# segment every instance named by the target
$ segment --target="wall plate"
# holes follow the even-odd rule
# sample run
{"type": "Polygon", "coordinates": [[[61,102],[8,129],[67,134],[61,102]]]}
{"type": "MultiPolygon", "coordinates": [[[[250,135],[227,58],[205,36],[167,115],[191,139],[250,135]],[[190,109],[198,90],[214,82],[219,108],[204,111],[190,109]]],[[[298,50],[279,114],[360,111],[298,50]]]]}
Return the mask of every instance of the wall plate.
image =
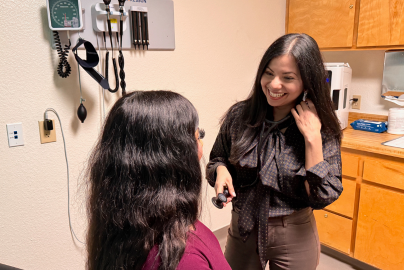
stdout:
{"type": "Polygon", "coordinates": [[[15,123],[11,124],[8,124],[6,125],[7,129],[7,135],[8,139],[9,147],[21,146],[24,145],[22,123],[15,123]]]}
{"type": "Polygon", "coordinates": [[[361,101],[361,96],[359,95],[353,95],[353,99],[355,99],[355,98],[359,100],[355,102],[353,100],[352,104],[352,109],[358,109],[358,110],[360,109],[361,101]]]}

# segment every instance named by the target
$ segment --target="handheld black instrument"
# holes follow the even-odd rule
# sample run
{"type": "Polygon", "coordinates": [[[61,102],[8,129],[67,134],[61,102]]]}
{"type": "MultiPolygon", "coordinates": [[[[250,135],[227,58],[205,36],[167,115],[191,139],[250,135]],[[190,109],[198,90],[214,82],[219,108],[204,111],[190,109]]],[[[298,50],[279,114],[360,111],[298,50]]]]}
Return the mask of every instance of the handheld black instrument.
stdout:
{"type": "Polygon", "coordinates": [[[227,198],[230,197],[229,191],[226,189],[224,189],[223,193],[219,193],[217,197],[212,197],[212,201],[213,205],[220,209],[224,208],[223,207],[223,203],[227,201],[227,198]]]}
{"type": "MultiPolygon", "coordinates": [[[[116,59],[114,58],[113,49],[112,33],[111,26],[110,12],[110,8],[109,3],[110,5],[111,0],[103,0],[107,14],[107,23],[110,42],[112,54],[112,59],[114,68],[114,72],[116,85],[115,89],[108,88],[108,90],[112,93],[114,93],[118,91],[119,85],[119,81],[117,68],[116,59]]],[[[106,53],[105,68],[105,78],[108,80],[109,57],[109,52],[108,49],[106,53]]],[[[105,34],[104,37],[104,44],[106,47],[105,38],[105,34]]]]}

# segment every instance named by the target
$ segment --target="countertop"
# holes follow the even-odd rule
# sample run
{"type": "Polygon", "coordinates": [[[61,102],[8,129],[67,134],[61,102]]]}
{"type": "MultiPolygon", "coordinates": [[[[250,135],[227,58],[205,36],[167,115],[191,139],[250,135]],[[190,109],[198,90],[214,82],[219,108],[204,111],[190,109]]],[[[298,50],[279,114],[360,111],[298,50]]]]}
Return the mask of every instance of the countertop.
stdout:
{"type": "MultiPolygon", "coordinates": [[[[404,135],[400,135],[390,134],[386,132],[381,133],[367,132],[369,131],[354,130],[349,124],[348,127],[343,130],[343,137],[341,145],[342,149],[350,149],[385,155],[400,158],[404,158],[404,149],[400,148],[385,146],[380,143],[395,139],[404,135]]],[[[362,119],[378,121],[387,121],[387,116],[357,113],[349,112],[349,123],[350,123],[358,119],[362,119]]]]}

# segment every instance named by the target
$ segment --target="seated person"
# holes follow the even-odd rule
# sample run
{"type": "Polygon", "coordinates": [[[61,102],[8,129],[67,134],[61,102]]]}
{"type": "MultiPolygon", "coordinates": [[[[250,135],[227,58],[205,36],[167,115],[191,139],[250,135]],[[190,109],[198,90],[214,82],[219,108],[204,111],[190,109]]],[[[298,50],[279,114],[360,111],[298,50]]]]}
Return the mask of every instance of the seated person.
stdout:
{"type": "Polygon", "coordinates": [[[202,155],[202,139],[204,132],[198,128],[198,116],[195,108],[187,99],[176,93],[168,91],[136,91],[124,96],[118,100],[109,113],[99,139],[90,157],[87,174],[89,183],[87,212],[88,210],[89,224],[87,239],[87,266],[88,270],[117,269],[140,269],[144,270],[171,269],[215,269],[224,270],[231,269],[223,256],[219,243],[211,231],[199,221],[202,177],[199,161],[202,155]]]}

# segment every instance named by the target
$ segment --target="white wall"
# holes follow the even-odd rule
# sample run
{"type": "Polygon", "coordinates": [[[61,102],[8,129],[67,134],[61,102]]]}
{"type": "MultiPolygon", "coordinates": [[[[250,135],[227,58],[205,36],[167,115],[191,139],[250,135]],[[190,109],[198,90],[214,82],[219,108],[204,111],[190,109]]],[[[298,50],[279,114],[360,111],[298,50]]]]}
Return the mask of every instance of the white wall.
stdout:
{"type": "MultiPolygon", "coordinates": [[[[85,72],[81,72],[83,94],[88,115],[83,125],[76,117],[76,111],[80,102],[77,67],[70,53],[69,60],[72,66],[72,75],[65,79],[59,78],[55,71],[58,61],[57,53],[50,48],[50,32],[47,26],[46,0],[35,0],[23,1],[11,0],[2,2],[0,21],[3,30],[0,36],[0,85],[2,97],[0,101],[0,125],[4,128],[0,137],[0,263],[24,269],[84,269],[85,251],[82,244],[73,241],[69,228],[67,212],[67,181],[62,138],[58,123],[56,123],[57,142],[41,145],[39,140],[38,121],[42,120],[45,109],[52,106],[59,113],[65,133],[70,169],[71,210],[73,227],[81,241],[85,238],[86,222],[83,188],[80,176],[89,153],[98,135],[102,122],[101,92],[98,86],[85,72]],[[6,133],[6,123],[23,122],[25,146],[9,148],[6,133]]],[[[218,120],[231,104],[246,97],[251,87],[260,58],[270,43],[284,33],[285,13],[285,0],[258,1],[223,0],[219,1],[208,0],[204,1],[174,0],[176,51],[124,51],[127,90],[169,89],[183,94],[193,102],[200,114],[200,126],[206,129],[205,156],[207,160],[219,127],[218,120]]],[[[228,224],[230,219],[230,207],[221,211],[214,209],[209,201],[213,194],[213,188],[205,188],[203,220],[213,231],[228,224]]],[[[117,98],[116,94],[105,93],[107,111],[117,98]]]]}
{"type": "Polygon", "coordinates": [[[352,78],[351,95],[361,95],[361,106],[360,110],[352,109],[350,111],[355,112],[384,115],[388,115],[388,109],[399,106],[393,103],[386,101],[381,98],[381,88],[383,75],[384,59],[384,51],[373,50],[371,51],[350,51],[328,52],[323,52],[324,62],[345,62],[349,63],[352,69],[352,78]]]}

